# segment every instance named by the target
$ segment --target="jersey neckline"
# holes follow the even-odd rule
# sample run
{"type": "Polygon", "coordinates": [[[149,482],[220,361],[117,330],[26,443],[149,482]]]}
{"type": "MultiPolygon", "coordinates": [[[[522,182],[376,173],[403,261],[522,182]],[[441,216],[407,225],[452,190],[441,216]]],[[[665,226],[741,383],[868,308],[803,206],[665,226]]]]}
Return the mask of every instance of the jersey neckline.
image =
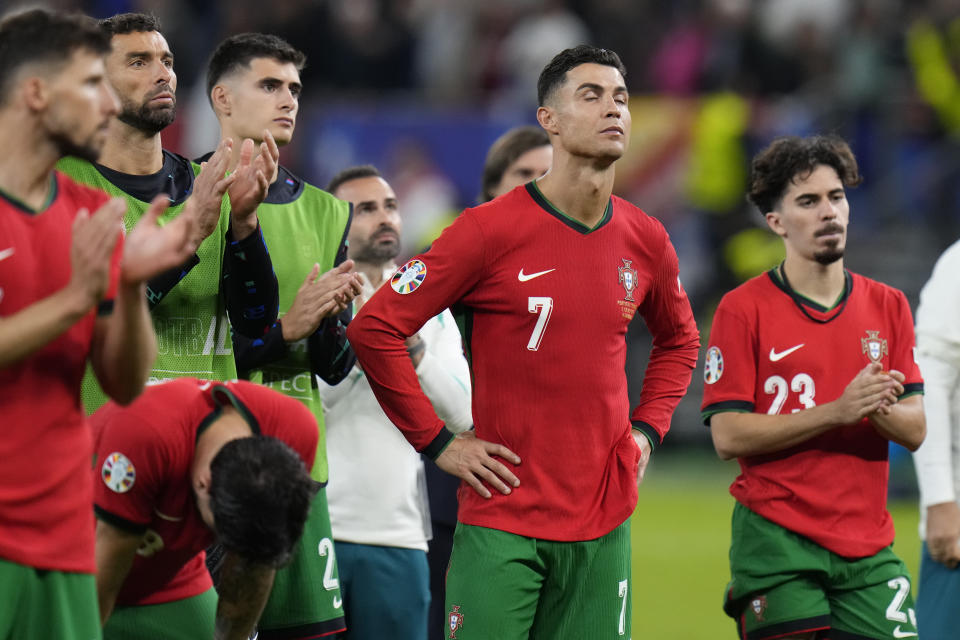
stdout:
{"type": "Polygon", "coordinates": [[[767,275],[774,285],[788,295],[803,314],[813,321],[822,324],[830,322],[842,314],[852,293],[853,287],[853,280],[849,271],[844,268],[844,289],[838,298],[831,307],[827,307],[808,298],[794,290],[786,278],[786,274],[781,271],[783,263],[768,271],[767,275]],[[836,311],[831,315],[827,316],[831,311],[836,311]],[[811,311],[817,315],[813,315],[811,311]]]}
{"type": "Polygon", "coordinates": [[[33,217],[40,215],[49,209],[57,198],[58,192],[58,182],[54,171],[50,173],[50,187],[46,199],[39,209],[34,209],[18,198],[0,188],[0,198],[4,199],[12,206],[33,217]]]}
{"type": "Polygon", "coordinates": [[[535,179],[525,185],[527,191],[537,204],[549,214],[553,216],[566,225],[578,232],[584,235],[597,231],[608,223],[612,218],[612,197],[608,199],[604,213],[600,220],[593,228],[589,228],[581,222],[572,218],[564,213],[546,198],[539,189],[535,179]]]}

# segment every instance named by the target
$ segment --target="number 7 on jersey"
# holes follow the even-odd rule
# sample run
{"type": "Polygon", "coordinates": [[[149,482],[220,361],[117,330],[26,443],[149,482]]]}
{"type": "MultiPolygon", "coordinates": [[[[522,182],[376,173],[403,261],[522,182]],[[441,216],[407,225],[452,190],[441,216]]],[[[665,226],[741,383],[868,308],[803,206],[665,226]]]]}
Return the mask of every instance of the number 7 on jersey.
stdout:
{"type": "Polygon", "coordinates": [[[541,343],[546,328],[552,313],[553,305],[553,301],[551,297],[538,297],[532,296],[528,298],[528,309],[529,313],[539,313],[535,326],[526,348],[531,351],[537,351],[541,343]]]}

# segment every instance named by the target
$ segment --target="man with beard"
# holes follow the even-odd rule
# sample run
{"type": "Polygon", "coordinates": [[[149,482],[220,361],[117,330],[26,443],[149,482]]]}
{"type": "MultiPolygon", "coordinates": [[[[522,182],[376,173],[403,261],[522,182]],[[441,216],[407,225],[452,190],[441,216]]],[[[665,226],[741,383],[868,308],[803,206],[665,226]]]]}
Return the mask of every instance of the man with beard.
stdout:
{"type": "Polygon", "coordinates": [[[847,143],[835,136],[777,139],[753,159],[749,196],[786,247],[784,263],[726,294],[716,311],[705,361],[702,413],[721,459],[738,459],[742,471],[729,490],[737,500],[732,521],[731,574],[723,609],[737,622],[739,637],[809,639],[826,635],[832,638],[905,638],[917,636],[910,578],[902,561],[891,551],[895,528],[886,509],[889,441],[916,450],[925,436],[921,374],[913,356],[915,342],[910,307],[902,292],[844,269],[843,259],[850,211],[844,188],[860,184],[857,163],[847,143]]]}
{"type": "Polygon", "coordinates": [[[58,159],[67,152],[95,159],[104,145],[107,122],[117,110],[116,100],[106,82],[103,57],[109,49],[108,39],[87,19],[34,10],[7,18],[0,25],[0,134],[5,152],[0,159],[0,376],[3,435],[0,441],[0,591],[0,638],[98,639],[92,511],[93,484],[90,480],[91,437],[80,407],[80,382],[88,359],[104,390],[120,403],[128,403],[142,390],[157,348],[146,303],[145,280],[181,262],[195,249],[190,239],[193,219],[187,215],[161,228],[156,224],[167,203],[156,199],[127,238],[120,237],[125,202],[79,184],[53,170],[58,159]]]}
{"type": "MultiPolygon", "coordinates": [[[[123,14],[101,21],[100,27],[110,38],[111,50],[106,60],[107,79],[121,100],[120,112],[111,121],[104,150],[97,164],[77,158],[65,158],[58,166],[75,179],[125,199],[129,207],[124,221],[128,228],[135,224],[155,196],[164,193],[170,205],[163,220],[170,221],[184,212],[198,219],[193,239],[198,246],[195,256],[148,283],[147,294],[159,343],[159,353],[151,375],[153,381],[189,375],[209,379],[236,379],[229,329],[256,338],[276,319],[276,282],[257,222],[256,208],[266,194],[267,178],[275,169],[277,151],[269,137],[255,160],[252,140],[238,146],[226,140],[203,172],[186,158],[162,149],[161,131],[174,120],[176,79],[172,56],[155,17],[143,14],[123,14]],[[223,178],[233,150],[244,155],[235,172],[223,178]],[[229,189],[230,200],[222,198],[229,189]]],[[[88,412],[92,412],[107,400],[94,379],[89,374],[84,381],[83,398],[88,412]]]]}
{"type": "MultiPolygon", "coordinates": [[[[355,366],[339,386],[319,385],[326,418],[330,481],[327,492],[349,638],[359,640],[390,637],[399,640],[421,640],[427,637],[427,618],[431,595],[426,549],[431,534],[423,465],[420,455],[403,439],[379,405],[361,369],[355,366]]],[[[333,178],[326,190],[353,205],[354,214],[348,238],[349,253],[363,279],[364,291],[354,302],[356,309],[390,278],[398,268],[394,261],[400,250],[401,221],[396,195],[374,166],[367,165],[346,169],[333,178]]],[[[463,354],[460,335],[450,310],[443,310],[406,341],[407,350],[422,387],[438,413],[455,432],[462,432],[472,426],[469,368],[463,354]]]]}
{"type": "MultiPolygon", "coordinates": [[[[347,236],[351,215],[350,205],[315,187],[280,165],[269,177],[270,189],[259,211],[264,239],[274,254],[274,262],[280,286],[280,319],[256,342],[236,335],[234,345],[239,373],[296,399],[310,407],[320,426],[320,438],[311,475],[324,486],[328,478],[322,408],[315,376],[331,384],[339,383],[353,366],[354,358],[345,337],[345,328],[351,317],[350,301],[361,291],[360,277],[350,271],[354,263],[347,258],[347,236]]],[[[229,37],[217,46],[207,66],[207,94],[220,124],[222,141],[233,138],[274,139],[280,146],[291,142],[297,118],[301,86],[299,72],[305,61],[304,55],[276,36],[248,33],[229,37]]],[[[325,493],[322,487],[315,497],[300,549],[291,565],[277,573],[275,586],[259,623],[261,640],[312,638],[343,630],[343,614],[325,493]]],[[[235,150],[229,164],[232,169],[244,160],[235,150]]]]}

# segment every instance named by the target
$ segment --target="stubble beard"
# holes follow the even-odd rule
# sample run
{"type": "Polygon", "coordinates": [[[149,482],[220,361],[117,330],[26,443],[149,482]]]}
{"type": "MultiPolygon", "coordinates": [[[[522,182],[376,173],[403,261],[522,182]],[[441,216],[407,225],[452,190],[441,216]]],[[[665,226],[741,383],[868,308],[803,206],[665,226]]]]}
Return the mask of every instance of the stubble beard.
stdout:
{"type": "Polygon", "coordinates": [[[98,144],[96,140],[96,132],[86,140],[79,142],[72,139],[68,133],[58,132],[51,135],[51,139],[57,150],[60,157],[73,156],[91,162],[95,162],[99,159],[103,146],[103,140],[98,144]]]}
{"type": "Polygon", "coordinates": [[[844,254],[844,249],[835,246],[833,247],[829,247],[821,251],[814,254],[814,259],[820,264],[826,266],[834,263],[843,258],[844,254]]]}
{"type": "Polygon", "coordinates": [[[150,107],[148,103],[153,96],[148,96],[142,104],[138,105],[124,98],[122,100],[121,111],[116,117],[122,122],[135,129],[151,136],[160,132],[174,121],[176,101],[170,107],[150,107]]]}

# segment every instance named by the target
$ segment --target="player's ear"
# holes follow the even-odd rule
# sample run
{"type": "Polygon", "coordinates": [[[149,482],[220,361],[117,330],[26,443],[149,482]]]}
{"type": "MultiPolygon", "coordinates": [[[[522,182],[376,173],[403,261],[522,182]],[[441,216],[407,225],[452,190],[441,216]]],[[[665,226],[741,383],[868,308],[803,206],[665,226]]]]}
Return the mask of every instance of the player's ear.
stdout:
{"type": "Polygon", "coordinates": [[[46,82],[41,77],[33,76],[25,79],[20,86],[20,91],[25,104],[33,111],[40,111],[46,108],[49,102],[49,89],[46,82]]]}
{"type": "Polygon", "coordinates": [[[786,231],[782,224],[780,213],[776,211],[770,211],[765,214],[766,221],[769,227],[773,232],[782,237],[786,237],[786,231]]]}
{"type": "Polygon", "coordinates": [[[211,92],[211,100],[215,113],[220,115],[227,116],[231,115],[231,98],[229,93],[223,85],[218,84],[214,86],[211,92]]]}
{"type": "Polygon", "coordinates": [[[548,134],[558,134],[556,113],[554,109],[548,106],[540,106],[537,111],[537,119],[542,128],[547,131],[548,134]]]}

